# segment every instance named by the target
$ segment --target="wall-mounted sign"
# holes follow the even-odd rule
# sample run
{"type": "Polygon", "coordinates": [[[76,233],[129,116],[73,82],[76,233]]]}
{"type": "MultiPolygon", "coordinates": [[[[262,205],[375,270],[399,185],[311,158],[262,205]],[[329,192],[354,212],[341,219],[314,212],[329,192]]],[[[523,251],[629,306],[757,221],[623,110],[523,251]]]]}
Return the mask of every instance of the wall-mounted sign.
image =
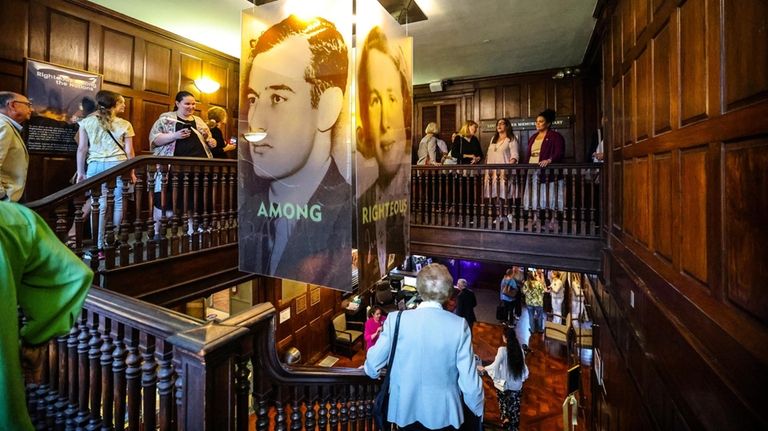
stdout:
{"type": "MultiPolygon", "coordinates": [[[[518,130],[535,130],[536,128],[535,123],[536,117],[532,117],[528,118],[523,118],[509,119],[511,124],[512,128],[518,130]]],[[[572,123],[572,117],[568,116],[563,117],[557,117],[550,126],[555,129],[570,128],[572,123]]],[[[495,131],[496,120],[493,120],[493,126],[495,131]]]]}
{"type": "Polygon", "coordinates": [[[290,319],[291,315],[291,309],[292,308],[288,307],[280,311],[279,316],[279,323],[283,323],[290,319]]]}
{"type": "Polygon", "coordinates": [[[77,122],[81,117],[81,102],[84,97],[95,98],[95,94],[101,89],[102,81],[101,75],[50,64],[42,61],[26,59],[26,94],[32,103],[34,114],[26,126],[27,144],[29,151],[34,152],[74,153],[77,148],[76,138],[77,122]]]}

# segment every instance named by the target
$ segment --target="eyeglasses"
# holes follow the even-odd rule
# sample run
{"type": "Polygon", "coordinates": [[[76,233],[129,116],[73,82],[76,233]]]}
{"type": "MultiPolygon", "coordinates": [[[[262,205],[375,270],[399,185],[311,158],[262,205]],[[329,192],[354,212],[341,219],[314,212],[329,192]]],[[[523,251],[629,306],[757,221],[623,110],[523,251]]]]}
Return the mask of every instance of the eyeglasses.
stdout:
{"type": "Polygon", "coordinates": [[[14,100],[10,103],[19,103],[27,105],[30,109],[32,107],[32,103],[31,102],[27,102],[18,100],[14,100]]]}

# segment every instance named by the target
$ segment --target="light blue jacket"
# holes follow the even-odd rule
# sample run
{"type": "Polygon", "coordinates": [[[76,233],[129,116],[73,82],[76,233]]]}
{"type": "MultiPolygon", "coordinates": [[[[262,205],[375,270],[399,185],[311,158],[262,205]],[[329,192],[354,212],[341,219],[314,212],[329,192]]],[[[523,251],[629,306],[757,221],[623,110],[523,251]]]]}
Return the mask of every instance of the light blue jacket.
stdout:
{"type": "MultiPolygon", "coordinates": [[[[437,302],[422,302],[416,310],[405,311],[401,319],[398,341],[391,377],[388,420],[404,427],[417,421],[431,430],[451,426],[458,428],[464,420],[462,408],[462,394],[465,403],[478,416],[482,416],[484,400],[482,382],[476,369],[470,331],[465,319],[446,311],[437,302]]],[[[383,331],[375,345],[368,351],[364,368],[367,375],[373,378],[379,377],[379,371],[387,365],[397,315],[393,313],[385,321],[383,331]]]]}

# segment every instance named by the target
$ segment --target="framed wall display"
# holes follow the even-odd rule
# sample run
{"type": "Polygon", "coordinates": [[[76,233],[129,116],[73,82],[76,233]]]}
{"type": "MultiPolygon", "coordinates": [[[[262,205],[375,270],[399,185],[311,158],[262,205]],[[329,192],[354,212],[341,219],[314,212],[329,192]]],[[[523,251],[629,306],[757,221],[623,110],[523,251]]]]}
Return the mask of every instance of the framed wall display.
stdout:
{"type": "Polygon", "coordinates": [[[97,92],[101,89],[102,75],[26,58],[25,92],[31,102],[35,113],[27,124],[27,144],[29,152],[64,153],[74,153],[77,148],[76,136],[77,122],[82,118],[82,98],[87,97],[94,99],[97,92]]]}
{"type": "Polygon", "coordinates": [[[321,292],[319,287],[312,287],[310,293],[310,302],[311,306],[314,306],[320,303],[321,296],[321,292]]]}
{"type": "Polygon", "coordinates": [[[296,298],[296,313],[297,315],[307,310],[307,300],[306,295],[303,295],[296,298]]]}
{"type": "Polygon", "coordinates": [[[291,280],[284,279],[281,283],[281,295],[280,304],[283,305],[287,304],[295,298],[305,294],[307,289],[307,284],[303,282],[299,282],[291,280]]]}

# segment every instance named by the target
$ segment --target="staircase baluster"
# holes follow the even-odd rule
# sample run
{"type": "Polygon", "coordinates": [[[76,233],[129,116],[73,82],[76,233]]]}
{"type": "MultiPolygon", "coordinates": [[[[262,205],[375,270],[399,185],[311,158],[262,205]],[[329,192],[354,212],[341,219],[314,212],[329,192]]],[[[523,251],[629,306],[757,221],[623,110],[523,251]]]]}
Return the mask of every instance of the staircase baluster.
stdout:
{"type": "Polygon", "coordinates": [[[580,220],[579,233],[582,235],[588,235],[587,229],[586,210],[585,199],[586,185],[584,171],[580,169],[579,175],[581,190],[580,220]]]}
{"type": "Polygon", "coordinates": [[[99,331],[99,316],[94,313],[90,313],[89,326],[90,339],[88,341],[89,379],[89,387],[90,417],[86,429],[92,431],[101,428],[101,412],[102,382],[100,358],[101,354],[101,346],[102,340],[99,331]]]}
{"type": "Polygon", "coordinates": [[[68,406],[68,399],[67,397],[69,389],[68,370],[68,351],[67,347],[68,335],[63,335],[56,339],[58,355],[58,378],[59,380],[57,388],[58,391],[55,406],[55,429],[60,430],[64,429],[66,419],[65,412],[68,406]]]}
{"type": "Polygon", "coordinates": [[[125,325],[122,323],[114,322],[111,329],[111,337],[113,341],[114,348],[112,352],[113,404],[114,402],[114,430],[125,430],[125,425],[127,385],[125,370],[127,366],[126,362],[127,356],[127,351],[124,343],[125,325]]]}
{"type": "MultiPolygon", "coordinates": [[[[143,197],[145,188],[145,170],[140,168],[135,169],[137,179],[134,185],[134,214],[133,229],[134,239],[132,247],[132,252],[133,262],[136,264],[144,261],[144,245],[145,225],[141,219],[143,197]]],[[[150,206],[149,211],[152,212],[152,207],[150,206]]]]}
{"type": "Polygon", "coordinates": [[[191,243],[192,239],[190,231],[194,224],[192,218],[192,210],[188,202],[187,202],[190,196],[190,172],[185,170],[183,177],[183,194],[185,197],[185,205],[182,225],[181,240],[181,253],[188,253],[191,248],[191,243]]]}
{"type": "Polygon", "coordinates": [[[207,166],[204,165],[202,175],[203,175],[202,184],[203,191],[202,200],[203,221],[202,244],[202,248],[206,249],[211,247],[211,243],[210,232],[211,228],[210,221],[210,209],[211,207],[209,199],[210,177],[207,166]]]}
{"type": "Polygon", "coordinates": [[[140,339],[140,354],[142,359],[141,370],[141,386],[143,390],[143,394],[142,399],[143,403],[142,407],[143,415],[143,428],[146,430],[154,430],[156,427],[157,409],[156,405],[157,383],[157,365],[155,359],[155,337],[142,332],[140,339]]]}
{"type": "Polygon", "coordinates": [[[172,214],[170,225],[170,237],[168,241],[170,245],[170,256],[175,256],[179,254],[181,238],[181,231],[185,230],[187,226],[183,226],[182,220],[187,204],[187,199],[185,195],[179,195],[184,192],[180,188],[180,177],[182,173],[178,171],[183,168],[178,169],[172,169],[171,182],[172,194],[173,198],[172,203],[172,214]]]}
{"type": "Polygon", "coordinates": [[[99,332],[101,337],[101,341],[99,361],[101,368],[101,404],[102,412],[101,431],[108,431],[112,429],[114,408],[114,393],[112,369],[112,356],[115,346],[110,334],[111,330],[112,320],[102,315],[99,318],[99,332]]]}
{"type": "Polygon", "coordinates": [[[151,261],[155,259],[157,255],[156,245],[157,247],[157,234],[159,230],[159,224],[154,221],[154,213],[157,211],[163,212],[155,208],[155,192],[157,171],[155,166],[148,166],[147,179],[147,191],[149,215],[146,222],[147,230],[147,260],[151,261]]]}
{"type": "Polygon", "coordinates": [[[172,360],[173,346],[167,343],[163,340],[157,340],[156,351],[158,367],[157,376],[157,390],[159,398],[159,427],[160,431],[168,431],[173,429],[173,411],[174,401],[173,397],[174,383],[173,378],[174,374],[172,360]]]}
{"type": "Polygon", "coordinates": [[[211,196],[211,227],[210,225],[211,246],[215,247],[220,244],[219,231],[219,213],[217,209],[219,206],[219,193],[220,189],[219,178],[219,171],[218,167],[212,167],[213,171],[212,173],[211,196]]]}
{"type": "Polygon", "coordinates": [[[88,355],[89,348],[88,343],[90,339],[87,324],[87,311],[83,310],[83,316],[80,320],[78,325],[77,350],[78,376],[79,382],[78,399],[78,412],[75,419],[75,424],[78,429],[84,428],[90,415],[88,407],[89,397],[89,370],[90,366],[88,355]]]}
{"type": "Polygon", "coordinates": [[[139,330],[132,328],[126,328],[125,341],[127,353],[126,360],[126,369],[125,373],[126,379],[127,408],[128,430],[137,431],[140,429],[140,419],[141,407],[140,403],[141,393],[141,358],[138,353],[139,337],[139,330]]]}
{"type": "Polygon", "coordinates": [[[201,181],[201,174],[197,168],[194,168],[192,172],[193,184],[193,204],[192,208],[193,218],[192,246],[192,250],[195,251],[202,249],[200,230],[201,223],[200,215],[198,211],[199,206],[199,196],[201,188],[200,179],[201,181]]]}

